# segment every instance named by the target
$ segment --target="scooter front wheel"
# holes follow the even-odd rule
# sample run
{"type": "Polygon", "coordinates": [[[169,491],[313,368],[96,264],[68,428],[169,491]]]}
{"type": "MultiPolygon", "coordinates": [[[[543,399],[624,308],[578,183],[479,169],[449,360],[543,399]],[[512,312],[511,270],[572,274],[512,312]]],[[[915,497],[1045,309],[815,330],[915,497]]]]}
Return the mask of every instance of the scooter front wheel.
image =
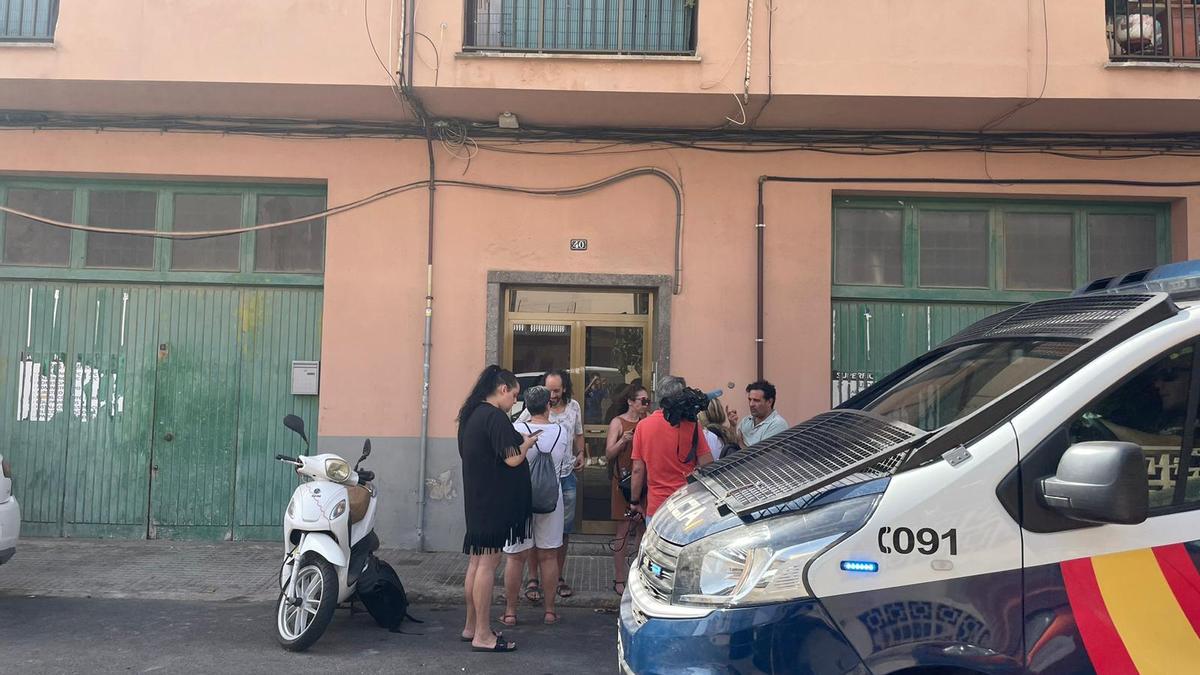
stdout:
{"type": "Polygon", "coordinates": [[[301,563],[295,583],[296,598],[288,598],[286,588],[281,592],[277,605],[277,637],[284,649],[291,651],[304,651],[318,640],[331,622],[338,600],[338,582],[336,570],[331,563],[318,556],[310,555],[301,563]]]}

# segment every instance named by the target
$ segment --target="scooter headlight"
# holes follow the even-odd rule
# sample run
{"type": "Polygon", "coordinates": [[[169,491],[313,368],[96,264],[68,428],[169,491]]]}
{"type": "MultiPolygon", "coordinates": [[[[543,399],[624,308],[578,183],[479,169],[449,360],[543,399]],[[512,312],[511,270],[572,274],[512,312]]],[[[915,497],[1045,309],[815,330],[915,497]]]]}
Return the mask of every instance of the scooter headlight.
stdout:
{"type": "Polygon", "coordinates": [[[347,509],[347,501],[343,498],[334,507],[329,516],[330,520],[335,520],[345,513],[347,509]]]}
{"type": "Polygon", "coordinates": [[[325,460],[325,472],[327,477],[334,482],[342,482],[347,480],[350,475],[350,468],[347,462],[341,459],[334,458],[325,460]]]}
{"type": "Polygon", "coordinates": [[[804,572],[809,562],[845,534],[859,529],[872,512],[880,495],[870,495],[837,502],[795,515],[777,517],[748,526],[734,528],[700,540],[681,550],[674,582],[673,604],[703,606],[739,606],[801,599],[813,595],[804,580],[804,572]]]}

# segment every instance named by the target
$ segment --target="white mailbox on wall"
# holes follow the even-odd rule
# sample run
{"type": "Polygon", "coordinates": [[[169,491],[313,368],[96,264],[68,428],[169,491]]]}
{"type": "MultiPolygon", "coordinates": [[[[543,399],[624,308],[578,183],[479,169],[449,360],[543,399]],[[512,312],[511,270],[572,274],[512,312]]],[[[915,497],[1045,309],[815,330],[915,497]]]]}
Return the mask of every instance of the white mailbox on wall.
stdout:
{"type": "Polygon", "coordinates": [[[317,395],[319,390],[319,379],[320,361],[292,361],[292,395],[317,395]]]}

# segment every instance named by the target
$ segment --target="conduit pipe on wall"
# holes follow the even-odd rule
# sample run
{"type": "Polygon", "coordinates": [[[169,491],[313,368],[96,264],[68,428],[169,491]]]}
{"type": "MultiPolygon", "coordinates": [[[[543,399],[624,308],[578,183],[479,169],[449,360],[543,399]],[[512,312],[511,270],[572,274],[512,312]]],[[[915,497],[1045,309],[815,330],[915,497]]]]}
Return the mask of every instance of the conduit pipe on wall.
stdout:
{"type": "Polygon", "coordinates": [[[756,218],[757,273],[756,346],[756,365],[757,379],[764,379],[764,327],[765,305],[764,287],[765,265],[764,241],[765,237],[765,184],[770,182],[821,184],[884,184],[907,185],[935,184],[964,185],[989,185],[1010,186],[1019,185],[1042,186],[1062,185],[1143,187],[1152,188],[1191,188],[1200,187],[1200,181],[1147,181],[1112,179],[1078,179],[1066,178],[1048,179],[1028,178],[1006,179],[937,178],[927,177],[796,177],[763,175],[758,178],[756,218]]]}

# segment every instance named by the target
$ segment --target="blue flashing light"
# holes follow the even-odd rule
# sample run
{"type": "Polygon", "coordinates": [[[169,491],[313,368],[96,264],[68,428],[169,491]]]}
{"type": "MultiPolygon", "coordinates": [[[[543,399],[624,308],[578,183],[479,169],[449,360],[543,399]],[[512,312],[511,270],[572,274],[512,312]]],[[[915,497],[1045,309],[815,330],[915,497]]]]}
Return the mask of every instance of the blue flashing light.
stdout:
{"type": "Polygon", "coordinates": [[[865,561],[854,561],[846,560],[840,562],[840,567],[843,571],[854,572],[863,572],[874,573],[879,571],[879,564],[875,562],[865,561]]]}
{"type": "Polygon", "coordinates": [[[1150,292],[1163,292],[1174,295],[1195,294],[1200,290],[1200,260],[1191,260],[1181,262],[1165,264],[1154,268],[1141,270],[1122,275],[1098,279],[1075,291],[1072,295],[1150,292]]]}

